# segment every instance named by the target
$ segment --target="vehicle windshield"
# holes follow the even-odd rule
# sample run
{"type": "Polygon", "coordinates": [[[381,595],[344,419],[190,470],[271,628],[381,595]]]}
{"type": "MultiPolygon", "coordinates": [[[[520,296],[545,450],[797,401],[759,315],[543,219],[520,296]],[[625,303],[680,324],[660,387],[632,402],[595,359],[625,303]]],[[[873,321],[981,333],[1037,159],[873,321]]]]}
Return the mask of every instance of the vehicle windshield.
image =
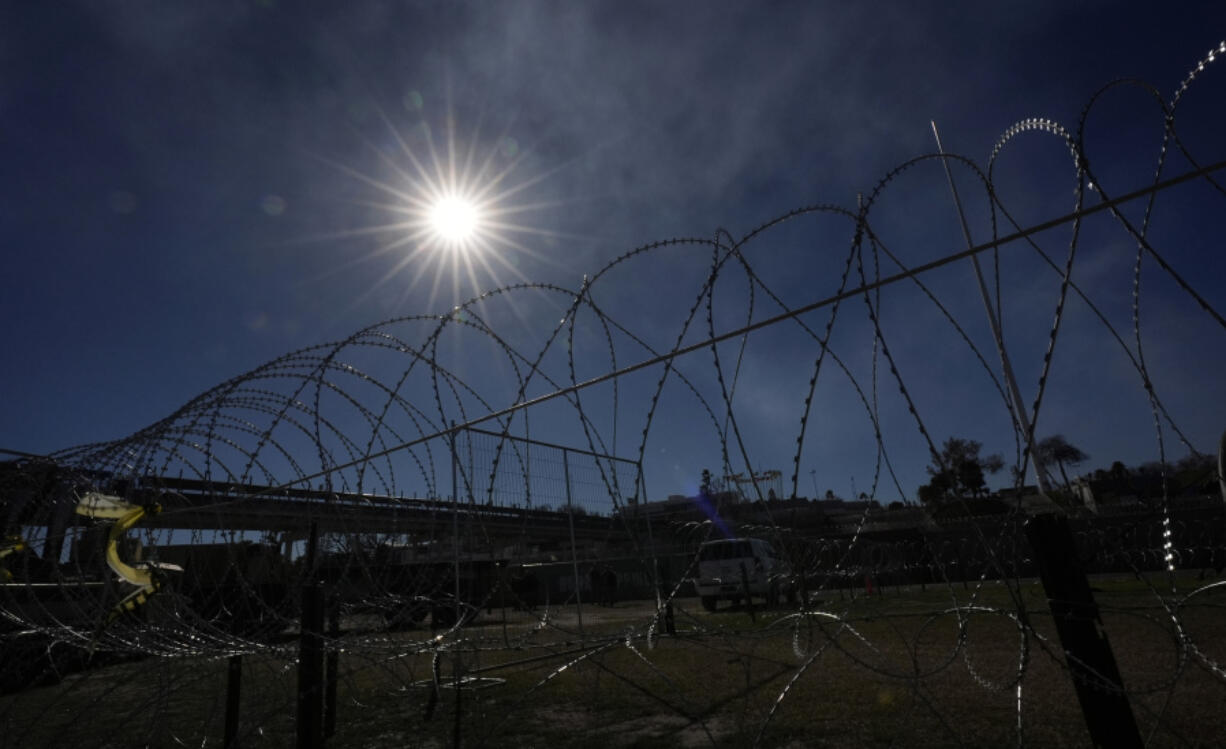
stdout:
{"type": "Polygon", "coordinates": [[[706,544],[702,546],[699,556],[699,561],[711,561],[752,557],[753,553],[751,544],[747,541],[723,541],[706,544]]]}

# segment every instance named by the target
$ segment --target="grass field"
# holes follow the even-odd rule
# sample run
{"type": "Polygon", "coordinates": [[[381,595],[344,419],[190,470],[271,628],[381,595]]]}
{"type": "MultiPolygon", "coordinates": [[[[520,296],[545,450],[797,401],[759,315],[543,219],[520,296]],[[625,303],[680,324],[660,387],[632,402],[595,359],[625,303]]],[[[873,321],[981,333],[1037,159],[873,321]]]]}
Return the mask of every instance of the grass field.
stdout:
{"type": "MultiPolygon", "coordinates": [[[[584,747],[769,746],[999,746],[1019,743],[1029,746],[1086,746],[1090,741],[1039,585],[1024,581],[1019,594],[1031,627],[1018,626],[1018,603],[1001,584],[915,587],[872,595],[825,594],[812,601],[805,616],[785,607],[771,610],[736,608],[707,613],[691,598],[675,602],[676,636],[653,631],[654,602],[623,602],[613,608],[584,607],[582,632],[574,609],[530,613],[493,611],[465,628],[462,640],[424,630],[362,632],[360,620],[347,621],[340,641],[337,727],[328,747],[453,746],[458,735],[463,746],[584,747]],[[436,653],[441,689],[432,689],[436,653]],[[457,672],[468,680],[456,689],[457,672]]],[[[1219,746],[1226,738],[1226,680],[1212,665],[1226,663],[1226,585],[1183,598],[1207,582],[1186,578],[1172,594],[1130,577],[1096,580],[1097,598],[1142,733],[1151,746],[1219,746]]],[[[0,727],[10,746],[219,746],[223,735],[227,661],[187,656],[144,660],[78,673],[50,686],[0,698],[0,727]]],[[[295,645],[245,655],[240,745],[282,747],[293,743],[296,690],[295,645]]]]}

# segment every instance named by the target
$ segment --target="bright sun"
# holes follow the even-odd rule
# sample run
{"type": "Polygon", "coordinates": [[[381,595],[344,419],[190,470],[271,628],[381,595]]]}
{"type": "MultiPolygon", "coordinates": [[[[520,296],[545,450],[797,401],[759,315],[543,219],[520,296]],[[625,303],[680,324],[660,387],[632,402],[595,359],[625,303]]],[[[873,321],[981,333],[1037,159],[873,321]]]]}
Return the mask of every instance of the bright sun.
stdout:
{"type": "Polygon", "coordinates": [[[430,210],[429,221],[432,229],[444,242],[460,245],[472,238],[478,227],[479,215],[476,206],[467,200],[457,197],[446,197],[437,201],[430,210]]]}
{"type": "Polygon", "coordinates": [[[513,137],[504,134],[495,142],[476,139],[466,147],[457,142],[452,118],[444,112],[447,122],[445,143],[437,144],[424,120],[402,134],[385,118],[398,151],[372,145],[390,177],[371,176],[352,166],[323,157],[316,158],[381,194],[381,198],[361,200],[359,204],[388,213],[390,219],[319,236],[320,240],[374,236],[378,238],[366,258],[392,257],[378,281],[364,294],[363,298],[403,279],[400,271],[409,271],[408,283],[403,285],[401,302],[417,292],[419,281],[428,280],[427,307],[442,297],[448,304],[484,288],[505,286],[510,281],[527,282],[520,264],[526,259],[547,260],[538,250],[520,240],[524,236],[552,238],[561,235],[523,221],[525,214],[558,205],[540,198],[536,188],[550,173],[524,178],[516,175],[526,157],[513,137]],[[489,145],[483,153],[478,143],[489,145]],[[539,196],[529,203],[527,196],[539,196]]]}

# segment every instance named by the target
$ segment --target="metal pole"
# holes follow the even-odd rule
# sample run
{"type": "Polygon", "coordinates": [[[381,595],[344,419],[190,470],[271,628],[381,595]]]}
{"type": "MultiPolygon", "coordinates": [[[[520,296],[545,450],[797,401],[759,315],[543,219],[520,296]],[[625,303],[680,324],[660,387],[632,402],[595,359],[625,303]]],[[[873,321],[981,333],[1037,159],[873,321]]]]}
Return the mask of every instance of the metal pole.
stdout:
{"type": "MultiPolygon", "coordinates": [[[[647,529],[648,545],[652,560],[653,587],[656,595],[657,614],[658,616],[662,606],[661,589],[659,577],[657,552],[654,540],[653,527],[650,512],[645,512],[645,518],[647,529]]],[[[644,499],[646,498],[645,485],[642,475],[641,462],[639,465],[639,481],[642,488],[644,499]]]]}
{"type": "Polygon", "coordinates": [[[756,622],[756,618],[755,611],[751,596],[747,570],[745,563],[742,561],[739,566],[740,566],[741,579],[743,588],[745,603],[752,621],[756,622]]]}
{"type": "MultiPolygon", "coordinates": [[[[1092,741],[1098,747],[1139,747],[1143,745],[1107,636],[1102,630],[1102,621],[1065,515],[1055,511],[1056,507],[1050,500],[1046,472],[1034,449],[1032,432],[976,255],[971,255],[975,274],[1014,404],[1016,417],[1026,436],[1027,450],[1033,459],[1040,492],[1048,501],[1050,510],[1030,518],[1024,527],[1032,548],[1074,685],[1092,741]]],[[[969,230],[948,162],[943,158],[943,164],[968,248],[973,246],[969,230]]],[[[939,153],[944,156],[936,124],[931,122],[939,153]]]]}
{"type": "MultiPolygon", "coordinates": [[[[1033,437],[1026,407],[1022,399],[1006,349],[998,320],[992,307],[990,297],[983,278],[981,268],[976,253],[970,256],[977,283],[1000,358],[1005,379],[1014,404],[1014,413],[1026,439],[1026,449],[1030,454],[1035,470],[1040,494],[1050,501],[1048,496],[1050,489],[1044,467],[1032,444],[1033,437]]],[[[947,159],[942,158],[942,162],[958,213],[962,230],[968,249],[974,246],[949,164],[947,159]]],[[[932,120],[931,125],[939,153],[943,158],[945,154],[942,146],[936,124],[932,120]]]]}
{"type": "Polygon", "coordinates": [[[1066,517],[1055,513],[1045,513],[1028,519],[1025,529],[1035,557],[1073,683],[1093,744],[1097,747],[1142,747],[1143,743],[1106,633],[1066,517]]]}
{"type": "MultiPolygon", "coordinates": [[[[461,621],[461,604],[459,522],[459,497],[457,476],[458,466],[458,454],[456,444],[457,431],[452,421],[451,442],[452,464],[453,525],[453,544],[454,562],[453,567],[454,583],[454,623],[457,628],[461,621]]],[[[460,687],[462,676],[462,666],[459,648],[455,648],[453,659],[453,682],[455,698],[453,729],[453,746],[459,749],[461,737],[461,720],[462,712],[460,687]]]]}
{"type": "Polygon", "coordinates": [[[323,674],[323,650],[322,646],[323,610],[322,586],[316,582],[309,582],[302,587],[302,612],[300,624],[300,642],[298,672],[297,715],[297,746],[301,749],[318,749],[321,745],[321,705],[323,674]]]}
{"type": "Polygon", "coordinates": [[[225,730],[223,745],[227,749],[236,749],[238,742],[239,716],[241,700],[242,654],[231,655],[228,662],[227,699],[226,703],[225,730]]]}
{"type": "Polygon", "coordinates": [[[584,635],[580,586],[577,558],[577,547],[574,529],[572,499],[569,471],[568,451],[564,448],[562,452],[564,469],[564,474],[569,532],[572,551],[572,565],[574,580],[574,590],[579,631],[582,639],[584,635]]]}
{"type": "Polygon", "coordinates": [[[313,580],[316,568],[318,549],[318,521],[312,520],[307,541],[305,564],[308,580],[313,580]]]}
{"type": "Polygon", "coordinates": [[[506,599],[507,586],[510,584],[510,560],[508,559],[498,567],[499,573],[498,589],[501,612],[501,622],[504,645],[508,650],[510,648],[507,624],[506,599]]]}
{"type": "Polygon", "coordinates": [[[1224,502],[1226,502],[1226,431],[1224,431],[1220,440],[1218,458],[1218,476],[1220,492],[1224,502]]]}
{"type": "Polygon", "coordinates": [[[324,738],[330,738],[335,734],[337,711],[337,696],[339,657],[340,609],[337,601],[333,600],[328,608],[330,646],[326,658],[326,684],[324,698],[324,738]]]}
{"type": "Polygon", "coordinates": [[[451,472],[453,507],[453,560],[455,623],[460,623],[460,596],[461,592],[460,579],[459,513],[458,502],[458,483],[457,478],[458,456],[456,446],[456,434],[454,421],[452,427],[450,442],[452,459],[451,472]]]}

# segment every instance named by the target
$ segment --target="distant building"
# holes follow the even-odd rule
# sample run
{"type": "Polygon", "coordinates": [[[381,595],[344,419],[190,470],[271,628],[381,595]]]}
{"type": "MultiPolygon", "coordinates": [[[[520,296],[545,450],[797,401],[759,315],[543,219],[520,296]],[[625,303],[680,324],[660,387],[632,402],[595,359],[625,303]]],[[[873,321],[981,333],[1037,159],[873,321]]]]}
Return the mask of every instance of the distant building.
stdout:
{"type": "Polygon", "coordinates": [[[880,509],[880,504],[874,500],[857,500],[853,501],[836,498],[834,499],[827,499],[815,500],[811,502],[813,506],[828,513],[841,512],[853,512],[860,513],[870,509],[880,509]]]}

